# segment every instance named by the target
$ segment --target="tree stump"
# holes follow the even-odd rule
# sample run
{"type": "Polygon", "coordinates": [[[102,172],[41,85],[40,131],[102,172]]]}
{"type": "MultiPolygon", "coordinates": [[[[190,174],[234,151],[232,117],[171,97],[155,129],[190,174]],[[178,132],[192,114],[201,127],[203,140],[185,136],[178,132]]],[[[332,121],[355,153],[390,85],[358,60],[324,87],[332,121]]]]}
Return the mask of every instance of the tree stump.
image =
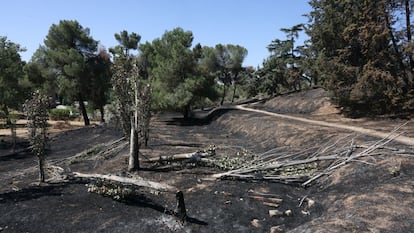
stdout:
{"type": "Polygon", "coordinates": [[[184,196],[181,190],[176,193],[176,199],[177,203],[176,210],[176,215],[183,223],[186,220],[187,216],[186,209],[184,201],[184,196]]]}

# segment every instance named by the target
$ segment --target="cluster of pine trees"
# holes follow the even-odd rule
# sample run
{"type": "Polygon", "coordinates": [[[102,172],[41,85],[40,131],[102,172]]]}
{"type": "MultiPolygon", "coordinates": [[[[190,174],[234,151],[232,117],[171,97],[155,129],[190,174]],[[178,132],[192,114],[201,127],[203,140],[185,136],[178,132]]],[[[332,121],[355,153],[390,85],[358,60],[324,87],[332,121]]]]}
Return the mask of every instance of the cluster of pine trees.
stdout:
{"type": "Polygon", "coordinates": [[[322,86],[329,90],[334,100],[345,112],[355,116],[408,113],[414,109],[413,73],[414,69],[412,31],[411,22],[412,22],[411,11],[414,1],[406,0],[380,0],[376,1],[366,0],[313,0],[309,2],[313,10],[307,15],[309,20],[308,24],[301,24],[281,30],[286,33],[286,40],[275,39],[268,47],[271,54],[264,62],[255,85],[261,87],[261,91],[270,94],[276,94],[283,90],[296,90],[306,85],[313,85],[322,86]],[[306,32],[310,39],[303,45],[295,45],[298,34],[302,29],[306,32]]]}
{"type": "Polygon", "coordinates": [[[129,64],[137,67],[138,76],[150,83],[152,105],[152,109],[180,111],[185,117],[190,117],[192,108],[233,101],[238,97],[245,98],[261,94],[275,95],[288,91],[297,91],[310,86],[322,86],[331,93],[334,101],[347,113],[355,115],[374,115],[392,113],[407,113],[414,109],[413,72],[414,67],[411,14],[414,1],[406,0],[310,0],[312,11],[307,14],[308,22],[281,29],[287,37],[272,40],[268,47],[270,54],[264,61],[262,66],[257,68],[242,66],[248,51],[240,45],[221,44],[211,47],[198,44],[194,45],[192,32],[178,28],[165,32],[161,37],[150,42],[140,43],[140,36],[135,33],[122,32],[115,35],[120,45],[106,51],[89,33],[89,29],[82,26],[76,21],[63,20],[51,26],[42,46],[36,52],[28,63],[22,61],[19,54],[24,49],[4,37],[0,37],[0,112],[8,117],[10,108],[17,109],[30,95],[33,90],[41,89],[55,101],[66,103],[78,102],[85,124],[89,124],[88,112],[82,102],[87,101],[92,108],[101,110],[103,116],[103,106],[115,99],[113,79],[116,61],[128,60],[129,64]],[[303,45],[297,43],[300,31],[306,32],[309,38],[303,45]]]}
{"type": "Polygon", "coordinates": [[[36,51],[31,60],[27,63],[21,60],[19,52],[23,51],[19,45],[10,41],[5,37],[1,37],[1,56],[7,58],[1,60],[0,87],[0,105],[6,116],[9,112],[9,108],[18,108],[25,99],[30,96],[31,91],[40,89],[52,98],[52,103],[58,102],[69,104],[77,101],[86,126],[90,123],[85,102],[86,100],[93,109],[99,109],[103,118],[104,105],[113,100],[117,91],[129,95],[130,89],[117,90],[110,87],[118,86],[111,77],[118,74],[120,63],[124,69],[125,74],[120,74],[128,83],[132,66],[137,67],[136,71],[143,80],[150,80],[153,103],[152,107],[156,110],[173,110],[183,113],[184,117],[188,117],[194,107],[214,103],[222,95],[221,104],[228,93],[229,87],[234,85],[234,93],[239,77],[244,70],[243,63],[248,51],[241,46],[229,44],[225,45],[219,44],[213,47],[193,45],[193,32],[177,28],[166,32],[160,37],[151,42],[140,43],[140,35],[123,31],[114,35],[120,44],[108,50],[98,46],[98,41],[90,36],[88,28],[84,28],[76,21],[63,20],[51,26],[42,46],[36,51]]]}

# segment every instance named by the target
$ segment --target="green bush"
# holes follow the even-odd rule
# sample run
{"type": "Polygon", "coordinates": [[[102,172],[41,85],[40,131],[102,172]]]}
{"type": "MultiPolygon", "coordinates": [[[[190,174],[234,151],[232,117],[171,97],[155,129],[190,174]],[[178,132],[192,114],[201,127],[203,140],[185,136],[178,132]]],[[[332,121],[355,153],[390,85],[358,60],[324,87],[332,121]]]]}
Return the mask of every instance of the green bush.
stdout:
{"type": "Polygon", "coordinates": [[[56,109],[51,109],[49,116],[51,120],[65,120],[65,121],[70,119],[71,115],[71,111],[68,109],[58,109],[54,108],[56,109]]]}

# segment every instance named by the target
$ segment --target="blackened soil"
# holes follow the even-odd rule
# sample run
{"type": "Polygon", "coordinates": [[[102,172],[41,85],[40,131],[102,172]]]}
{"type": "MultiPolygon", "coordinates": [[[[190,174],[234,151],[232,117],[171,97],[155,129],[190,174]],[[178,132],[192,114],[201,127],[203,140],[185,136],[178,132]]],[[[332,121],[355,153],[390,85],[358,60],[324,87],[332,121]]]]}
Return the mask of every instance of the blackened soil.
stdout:
{"type": "MultiPolygon", "coordinates": [[[[414,184],[413,179],[414,163],[412,157],[398,157],[391,154],[349,164],[324,177],[308,189],[295,185],[267,182],[249,182],[237,180],[212,180],[211,175],[222,171],[213,168],[188,165],[184,166],[157,168],[143,162],[145,158],[198,151],[212,145],[217,146],[217,156],[226,156],[245,150],[255,153],[260,153],[276,147],[291,147],[304,149],[349,135],[346,131],[277,119],[255,113],[236,111],[226,111],[213,118],[201,121],[192,120],[186,121],[179,119],[179,115],[166,113],[155,116],[152,122],[149,147],[141,150],[142,170],[137,173],[146,179],[169,184],[183,191],[188,216],[184,223],[175,216],[175,193],[157,193],[139,190],[137,194],[121,201],[88,192],[84,183],[58,182],[38,185],[36,159],[28,150],[11,156],[9,148],[0,148],[0,232],[236,232],[414,232],[414,184]],[[401,166],[397,174],[390,172],[396,164],[401,166]],[[268,214],[277,212],[275,217],[268,214]]],[[[126,172],[127,162],[127,148],[116,156],[105,160],[87,159],[67,164],[68,159],[80,152],[97,145],[115,140],[122,136],[121,131],[105,126],[93,126],[54,134],[47,156],[48,164],[62,166],[71,171],[106,174],[121,174],[126,172]]],[[[294,114],[330,121],[361,125],[368,128],[390,130],[401,122],[392,121],[350,120],[338,115],[309,115],[327,104],[323,101],[310,107],[304,104],[303,95],[277,99],[264,107],[283,113],[286,109],[299,108],[294,114]],[[276,109],[280,101],[288,105],[290,100],[293,106],[276,109]]],[[[326,98],[326,93],[311,91],[312,98],[326,98]]],[[[359,142],[377,140],[369,137],[360,137],[359,142]]],[[[26,144],[21,139],[20,149],[25,148],[26,144]]],[[[414,129],[407,127],[408,132],[412,133],[414,129]]]]}

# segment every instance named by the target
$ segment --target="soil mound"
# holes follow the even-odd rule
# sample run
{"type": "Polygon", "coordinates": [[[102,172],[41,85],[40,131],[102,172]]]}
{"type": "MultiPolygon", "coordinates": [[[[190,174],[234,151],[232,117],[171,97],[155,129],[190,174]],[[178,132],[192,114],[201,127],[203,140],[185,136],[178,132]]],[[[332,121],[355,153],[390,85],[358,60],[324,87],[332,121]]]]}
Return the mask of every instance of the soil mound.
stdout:
{"type": "Polygon", "coordinates": [[[264,108],[273,112],[289,114],[314,114],[318,115],[325,114],[335,114],[339,112],[335,105],[331,103],[331,100],[327,91],[321,88],[316,88],[298,92],[294,92],[289,94],[278,96],[266,101],[262,104],[256,105],[259,107],[264,108]]]}

